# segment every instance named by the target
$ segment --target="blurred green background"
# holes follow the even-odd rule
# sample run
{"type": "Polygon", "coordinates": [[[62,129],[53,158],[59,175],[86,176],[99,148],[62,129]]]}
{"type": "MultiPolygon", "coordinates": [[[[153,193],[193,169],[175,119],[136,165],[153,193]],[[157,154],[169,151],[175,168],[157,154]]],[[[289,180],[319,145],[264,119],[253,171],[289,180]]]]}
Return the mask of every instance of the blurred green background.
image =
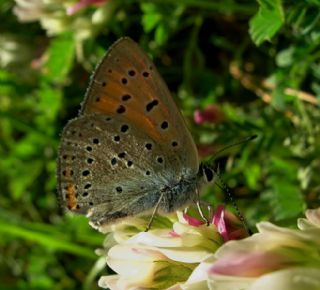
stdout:
{"type": "MultiPolygon", "coordinates": [[[[283,1],[279,0],[240,1],[234,0],[139,0],[84,0],[80,1],[38,0],[1,1],[0,6],[0,176],[0,289],[98,289],[96,282],[97,273],[107,273],[93,251],[101,246],[104,237],[89,227],[86,218],[64,214],[56,199],[56,163],[59,135],[66,122],[77,115],[92,71],[108,47],[121,36],[129,36],[139,43],[152,57],[187,120],[202,157],[209,156],[229,144],[254,134],[258,135],[257,140],[223,152],[216,160],[223,179],[231,189],[240,208],[252,229],[257,221],[269,220],[285,226],[295,227],[297,217],[302,216],[305,209],[319,206],[320,178],[320,114],[319,110],[320,90],[320,0],[283,1]]],[[[226,195],[214,185],[205,191],[204,198],[215,205],[228,202],[226,195]]]]}

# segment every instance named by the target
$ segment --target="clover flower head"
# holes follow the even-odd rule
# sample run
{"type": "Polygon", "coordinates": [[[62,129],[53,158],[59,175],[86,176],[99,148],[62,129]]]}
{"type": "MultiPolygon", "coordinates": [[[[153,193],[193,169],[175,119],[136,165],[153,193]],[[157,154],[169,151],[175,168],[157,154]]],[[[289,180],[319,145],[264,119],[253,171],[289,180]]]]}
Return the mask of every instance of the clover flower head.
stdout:
{"type": "Polygon", "coordinates": [[[118,274],[106,276],[100,278],[99,285],[104,288],[109,288],[113,290],[120,289],[141,289],[145,288],[160,289],[179,289],[180,285],[194,285],[198,283],[203,283],[204,279],[203,263],[200,269],[195,270],[201,262],[206,263],[212,259],[214,253],[224,242],[224,237],[219,232],[213,221],[219,224],[225,235],[228,230],[220,224],[226,225],[231,223],[228,221],[221,222],[220,219],[225,219],[224,208],[220,207],[218,212],[219,216],[215,214],[210,225],[207,226],[202,220],[180,211],[170,216],[166,217],[156,216],[151,229],[146,232],[144,231],[150,217],[140,217],[122,221],[119,223],[110,227],[103,227],[99,229],[105,233],[109,232],[105,243],[106,251],[106,260],[109,267],[118,274]]]}

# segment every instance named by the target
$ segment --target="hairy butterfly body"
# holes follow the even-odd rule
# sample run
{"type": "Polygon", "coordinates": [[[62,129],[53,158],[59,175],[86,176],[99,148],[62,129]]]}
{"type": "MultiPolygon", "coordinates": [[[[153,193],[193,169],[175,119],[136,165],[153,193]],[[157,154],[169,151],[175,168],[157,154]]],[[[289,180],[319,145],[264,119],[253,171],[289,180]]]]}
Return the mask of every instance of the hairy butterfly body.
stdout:
{"type": "Polygon", "coordinates": [[[65,207],[71,211],[87,215],[95,226],[111,223],[119,219],[158,209],[163,212],[171,212],[192,202],[198,202],[198,189],[202,183],[213,179],[213,171],[209,168],[199,164],[196,147],[183,119],[172,98],[167,87],[151,61],[135,42],[126,37],[120,39],[111,47],[93,75],[79,116],[68,123],[62,133],[58,162],[58,179],[59,193],[65,207]]]}

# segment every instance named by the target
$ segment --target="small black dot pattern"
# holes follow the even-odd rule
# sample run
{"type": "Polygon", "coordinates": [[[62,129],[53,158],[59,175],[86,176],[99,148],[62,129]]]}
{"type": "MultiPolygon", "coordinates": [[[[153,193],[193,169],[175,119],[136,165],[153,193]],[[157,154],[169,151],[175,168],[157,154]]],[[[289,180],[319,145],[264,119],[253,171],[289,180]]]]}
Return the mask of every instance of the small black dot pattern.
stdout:
{"type": "MultiPolygon", "coordinates": [[[[130,154],[131,147],[137,144],[128,144],[129,136],[135,133],[136,129],[128,117],[133,112],[133,108],[140,102],[143,113],[149,118],[156,117],[164,111],[162,100],[156,98],[157,94],[151,95],[144,99],[144,102],[136,99],[131,88],[139,81],[148,82],[154,82],[152,65],[147,65],[144,69],[140,70],[135,67],[128,66],[119,78],[118,69],[112,69],[107,67],[104,71],[108,73],[107,79],[96,81],[97,87],[96,95],[92,97],[93,106],[100,107],[106,106],[105,97],[105,93],[112,84],[108,82],[116,82],[121,89],[116,97],[117,105],[112,107],[113,111],[110,116],[103,116],[103,120],[107,126],[112,126],[113,131],[105,139],[104,135],[99,135],[97,129],[101,129],[101,133],[107,131],[98,121],[94,122],[89,121],[87,128],[91,126],[91,130],[97,132],[96,135],[81,131],[81,127],[69,131],[68,146],[72,146],[70,153],[61,155],[63,162],[69,165],[60,172],[67,178],[74,175],[78,175],[83,181],[79,184],[79,190],[77,191],[80,201],[76,206],[77,209],[91,207],[96,205],[94,197],[96,168],[100,168],[101,160],[106,160],[106,163],[111,170],[105,174],[119,174],[120,170],[125,170],[132,173],[135,168],[141,170],[146,179],[153,179],[157,169],[164,168],[169,159],[153,139],[149,139],[151,135],[136,146],[141,151],[130,154]],[[144,167],[141,164],[140,154],[144,154],[149,161],[144,167]],[[75,171],[70,168],[69,164],[80,164],[82,158],[82,168],[72,167],[75,171]],[[78,154],[78,150],[82,150],[82,155],[78,154]],[[72,142],[78,137],[79,142],[72,142]],[[106,157],[100,158],[102,153],[106,157]],[[111,153],[106,152],[111,148],[111,153]],[[84,198],[81,202],[81,196],[84,198]],[[85,137],[86,142],[83,142],[85,137]]],[[[171,124],[171,118],[166,119],[156,119],[154,123],[159,134],[170,134],[175,137],[170,139],[166,138],[168,148],[175,152],[181,147],[182,140],[173,135],[175,124],[171,124]]],[[[112,184],[111,190],[119,194],[127,191],[125,186],[124,188],[122,182],[112,184]]],[[[121,57],[114,57],[112,59],[120,65],[121,57]]],[[[145,186],[139,185],[138,189],[144,190],[145,186]]],[[[112,177],[108,176],[108,178],[112,183],[112,177]]],[[[97,176],[103,176],[101,172],[97,176]]]]}

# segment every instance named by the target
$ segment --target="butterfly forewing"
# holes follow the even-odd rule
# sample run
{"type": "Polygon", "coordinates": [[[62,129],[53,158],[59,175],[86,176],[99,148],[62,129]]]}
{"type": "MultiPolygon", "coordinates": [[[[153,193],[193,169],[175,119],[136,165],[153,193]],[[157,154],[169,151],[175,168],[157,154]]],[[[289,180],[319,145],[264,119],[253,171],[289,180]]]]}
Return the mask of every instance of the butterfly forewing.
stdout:
{"type": "Polygon", "coordinates": [[[173,100],[167,87],[154,65],[149,58],[140,48],[136,43],[129,38],[122,38],[111,47],[102,61],[98,66],[91,81],[82,110],[82,114],[88,114],[100,112],[122,117],[158,142],[160,146],[177,147],[176,143],[180,144],[181,155],[188,155],[187,166],[194,171],[198,171],[198,163],[196,147],[183,119],[173,100]]]}
{"type": "Polygon", "coordinates": [[[181,179],[196,176],[199,166],[195,145],[182,117],[175,104],[165,84],[151,61],[135,42],[128,38],[123,38],[112,46],[94,73],[79,117],[69,122],[63,131],[59,155],[59,190],[66,207],[75,212],[89,214],[94,224],[108,223],[122,217],[134,215],[153,208],[159,199],[160,189],[176,185],[181,179]]]}

